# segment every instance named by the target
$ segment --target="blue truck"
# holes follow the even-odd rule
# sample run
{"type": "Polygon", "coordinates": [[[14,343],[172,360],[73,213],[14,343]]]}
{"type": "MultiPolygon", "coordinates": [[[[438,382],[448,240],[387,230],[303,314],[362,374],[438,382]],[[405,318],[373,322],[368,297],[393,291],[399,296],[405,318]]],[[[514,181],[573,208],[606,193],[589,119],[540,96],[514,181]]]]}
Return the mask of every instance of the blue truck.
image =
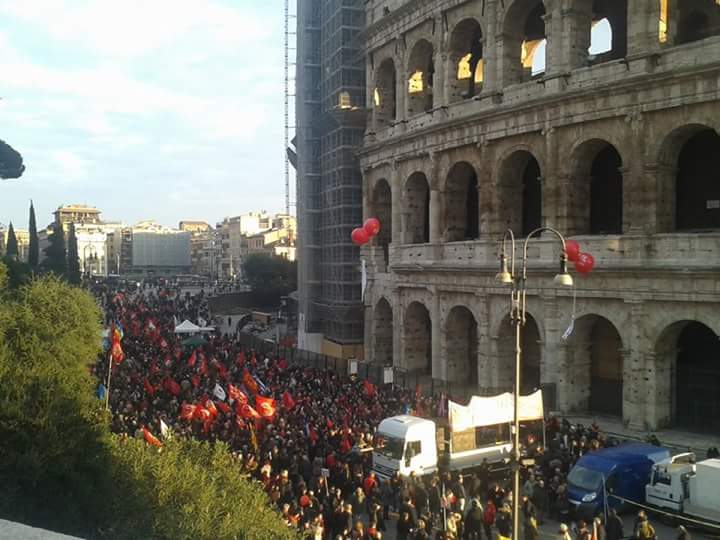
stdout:
{"type": "MultiPolygon", "coordinates": [[[[667,449],[647,444],[631,443],[590,452],[581,457],[569,473],[568,480],[568,498],[578,518],[587,520],[604,512],[606,501],[606,491],[623,498],[641,503],[645,501],[645,487],[649,481],[653,465],[670,459],[670,454],[667,449]]],[[[621,501],[614,497],[607,497],[607,507],[619,509],[622,505],[621,501]]]]}

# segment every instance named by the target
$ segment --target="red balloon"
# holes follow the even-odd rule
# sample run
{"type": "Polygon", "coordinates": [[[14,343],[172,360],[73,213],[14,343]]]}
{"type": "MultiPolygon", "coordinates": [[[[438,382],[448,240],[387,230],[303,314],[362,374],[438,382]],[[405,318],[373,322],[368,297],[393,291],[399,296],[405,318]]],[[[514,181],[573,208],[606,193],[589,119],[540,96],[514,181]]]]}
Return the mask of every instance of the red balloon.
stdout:
{"type": "Polygon", "coordinates": [[[565,252],[569,261],[574,262],[578,261],[578,258],[580,254],[580,247],[579,243],[573,240],[565,240],[565,252]]]}
{"type": "Polygon", "coordinates": [[[590,273],[594,267],[594,258],[591,254],[585,253],[579,253],[578,259],[575,263],[575,268],[578,273],[585,274],[590,273]]]}
{"type": "Polygon", "coordinates": [[[364,228],[355,228],[351,234],[351,238],[354,243],[359,246],[363,245],[369,241],[370,237],[364,228]]]}
{"type": "Polygon", "coordinates": [[[380,222],[376,217],[371,217],[366,220],[363,227],[366,232],[370,237],[374,236],[380,232],[381,226],[380,222]]]}

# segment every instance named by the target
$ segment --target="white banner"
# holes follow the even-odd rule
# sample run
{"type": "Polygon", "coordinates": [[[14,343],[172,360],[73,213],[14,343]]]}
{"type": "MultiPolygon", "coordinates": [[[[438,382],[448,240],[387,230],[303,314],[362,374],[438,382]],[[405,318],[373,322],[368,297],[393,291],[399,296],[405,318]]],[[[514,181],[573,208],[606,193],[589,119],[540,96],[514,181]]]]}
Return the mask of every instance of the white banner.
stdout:
{"type": "MultiPolygon", "coordinates": [[[[513,394],[505,393],[494,397],[483,397],[473,396],[469,404],[464,406],[449,400],[449,422],[453,431],[462,431],[470,428],[512,422],[514,414],[513,394]]],[[[539,390],[528,396],[520,396],[519,403],[519,416],[521,421],[540,419],[544,418],[542,395],[543,391],[539,390]]]]}

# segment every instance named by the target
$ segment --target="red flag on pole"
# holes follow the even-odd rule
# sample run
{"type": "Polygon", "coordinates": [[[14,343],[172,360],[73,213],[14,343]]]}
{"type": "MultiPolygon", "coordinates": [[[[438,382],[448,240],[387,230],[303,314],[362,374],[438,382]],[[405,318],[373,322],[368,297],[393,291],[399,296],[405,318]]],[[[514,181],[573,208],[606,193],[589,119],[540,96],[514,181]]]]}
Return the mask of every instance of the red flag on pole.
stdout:
{"type": "Polygon", "coordinates": [[[114,341],[111,348],[111,355],[112,359],[116,364],[120,364],[124,358],[124,353],[121,346],[119,341],[114,341]]]}
{"type": "Polygon", "coordinates": [[[227,393],[230,398],[235,401],[242,403],[247,403],[248,397],[239,389],[233,385],[229,384],[227,393]]]}
{"type": "Polygon", "coordinates": [[[252,394],[257,395],[259,392],[257,383],[246,368],[243,373],[243,383],[245,386],[252,394]]]}
{"type": "Polygon", "coordinates": [[[261,418],[260,414],[247,403],[241,405],[238,401],[237,411],[239,416],[246,419],[257,419],[261,418]]]}
{"type": "Polygon", "coordinates": [[[217,406],[218,409],[222,411],[225,415],[229,415],[231,412],[231,408],[227,403],[223,402],[219,402],[217,406]]]}
{"type": "Polygon", "coordinates": [[[197,358],[196,353],[194,350],[188,359],[188,366],[190,367],[194,367],[197,358]]]}
{"type": "Polygon", "coordinates": [[[182,404],[181,409],[180,417],[182,420],[191,421],[194,417],[197,406],[189,404],[182,404]]]}
{"type": "Polygon", "coordinates": [[[159,439],[152,434],[144,425],[142,429],[143,431],[143,435],[146,442],[154,446],[158,447],[162,447],[162,444],[159,439]]]}
{"type": "Polygon", "coordinates": [[[376,395],[376,389],[375,385],[368,380],[364,380],[364,390],[368,397],[372,397],[376,395]]]}
{"type": "Polygon", "coordinates": [[[292,397],[289,391],[285,391],[282,396],[282,401],[285,408],[285,409],[290,410],[294,408],[295,404],[295,402],[292,397]]]}
{"type": "Polygon", "coordinates": [[[275,399],[258,395],[255,398],[255,403],[257,411],[263,418],[273,418],[275,414],[276,408],[275,399]]]}

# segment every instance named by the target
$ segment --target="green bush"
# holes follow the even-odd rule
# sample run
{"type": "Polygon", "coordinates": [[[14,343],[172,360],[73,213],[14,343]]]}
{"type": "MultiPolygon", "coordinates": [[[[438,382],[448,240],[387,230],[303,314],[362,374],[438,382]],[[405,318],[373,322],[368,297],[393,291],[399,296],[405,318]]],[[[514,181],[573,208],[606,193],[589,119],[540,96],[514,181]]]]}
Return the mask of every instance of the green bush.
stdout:
{"type": "Polygon", "coordinates": [[[107,415],[94,395],[96,382],[87,369],[100,351],[100,314],[94,299],[87,293],[53,277],[39,278],[15,290],[8,289],[7,269],[0,263],[0,487],[0,517],[89,538],[216,539],[292,538],[293,534],[269,506],[263,491],[242,477],[225,446],[184,440],[170,441],[159,451],[140,441],[109,434],[107,415]]]}

